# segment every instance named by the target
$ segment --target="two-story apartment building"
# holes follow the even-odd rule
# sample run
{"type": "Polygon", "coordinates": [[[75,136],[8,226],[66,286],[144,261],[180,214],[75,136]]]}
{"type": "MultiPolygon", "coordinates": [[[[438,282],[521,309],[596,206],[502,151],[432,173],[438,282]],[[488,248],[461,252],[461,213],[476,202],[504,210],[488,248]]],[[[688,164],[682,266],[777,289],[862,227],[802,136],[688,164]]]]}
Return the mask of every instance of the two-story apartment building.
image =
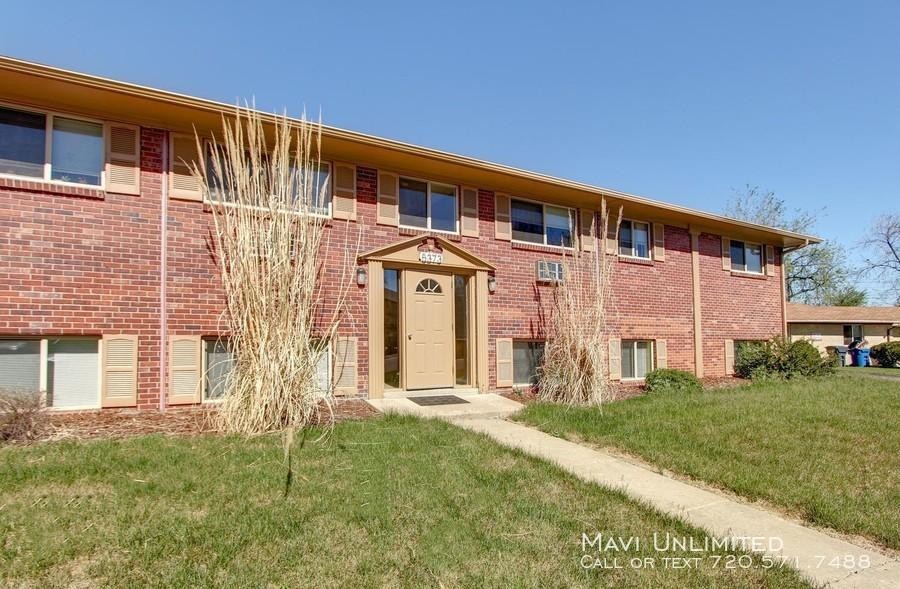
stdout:
{"type": "MultiPolygon", "coordinates": [[[[493,391],[530,383],[540,359],[561,255],[576,242],[590,251],[597,248],[612,260],[613,300],[610,313],[610,368],[613,379],[639,380],[652,368],[669,366],[713,377],[730,373],[735,340],[761,339],[785,333],[785,302],[781,259],[785,250],[816,242],[815,238],[734,220],[637,196],[327,126],[322,137],[324,168],[330,183],[324,258],[326,270],[348,262],[353,282],[339,339],[321,370],[322,378],[334,378],[338,394],[376,397],[409,390],[457,388],[493,391]],[[617,239],[591,232],[602,199],[625,214],[617,239]]],[[[211,214],[198,185],[182,162],[198,157],[194,129],[204,136],[221,128],[221,116],[235,111],[225,104],[3,57],[0,61],[0,387],[45,391],[50,406],[65,408],[108,407],[154,408],[211,401],[220,395],[228,341],[221,339],[223,300],[208,243],[211,214]]]]}

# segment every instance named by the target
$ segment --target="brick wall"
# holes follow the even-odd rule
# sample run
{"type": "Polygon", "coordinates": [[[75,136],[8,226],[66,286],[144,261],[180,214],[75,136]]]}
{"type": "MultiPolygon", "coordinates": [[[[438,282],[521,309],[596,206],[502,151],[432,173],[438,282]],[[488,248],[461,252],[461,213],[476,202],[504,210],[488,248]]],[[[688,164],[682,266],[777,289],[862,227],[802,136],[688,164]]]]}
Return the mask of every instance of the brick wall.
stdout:
{"type": "MultiPolygon", "coordinates": [[[[49,335],[127,333],[139,335],[138,407],[151,408],[159,405],[159,292],[161,161],[164,130],[142,129],[142,187],[140,196],[124,196],[91,189],[51,187],[47,184],[0,180],[0,335],[49,335]]],[[[624,339],[667,339],[669,367],[694,369],[690,237],[685,229],[666,226],[666,261],[646,264],[617,260],[613,267],[615,304],[610,317],[611,327],[624,339]]],[[[543,339],[552,309],[553,287],[535,283],[535,261],[560,258],[556,250],[494,240],[494,194],[479,190],[479,238],[453,236],[448,238],[495,266],[498,288],[488,299],[489,376],[492,389],[495,378],[494,340],[499,337],[543,339]]],[[[702,307],[705,364],[708,375],[724,374],[724,339],[766,338],[781,331],[780,255],[776,276],[759,279],[733,276],[721,269],[719,236],[701,236],[702,307]]],[[[170,199],[168,217],[168,322],[170,334],[213,336],[221,332],[223,301],[214,264],[208,252],[211,216],[201,203],[170,199]]],[[[411,232],[375,224],[377,172],[371,168],[357,167],[357,222],[329,221],[322,252],[327,259],[326,294],[337,292],[341,280],[354,281],[355,254],[407,238],[411,232]]],[[[359,392],[364,395],[368,386],[367,289],[351,283],[341,333],[358,337],[359,392]]]]}

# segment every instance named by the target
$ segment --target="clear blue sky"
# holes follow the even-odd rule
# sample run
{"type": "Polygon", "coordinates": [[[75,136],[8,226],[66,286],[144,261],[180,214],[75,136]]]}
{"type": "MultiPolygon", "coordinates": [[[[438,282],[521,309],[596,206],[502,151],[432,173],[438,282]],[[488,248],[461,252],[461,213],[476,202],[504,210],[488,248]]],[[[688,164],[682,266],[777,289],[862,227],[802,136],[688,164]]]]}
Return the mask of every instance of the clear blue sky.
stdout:
{"type": "Polygon", "coordinates": [[[793,207],[824,210],[815,232],[852,246],[879,212],[900,211],[900,1],[680,2],[510,2],[504,7],[486,2],[216,2],[199,9],[186,2],[82,2],[7,3],[0,53],[77,70],[229,102],[254,96],[260,108],[319,111],[328,124],[438,148],[712,211],[721,211],[733,189],[751,183],[774,191],[793,207]]]}

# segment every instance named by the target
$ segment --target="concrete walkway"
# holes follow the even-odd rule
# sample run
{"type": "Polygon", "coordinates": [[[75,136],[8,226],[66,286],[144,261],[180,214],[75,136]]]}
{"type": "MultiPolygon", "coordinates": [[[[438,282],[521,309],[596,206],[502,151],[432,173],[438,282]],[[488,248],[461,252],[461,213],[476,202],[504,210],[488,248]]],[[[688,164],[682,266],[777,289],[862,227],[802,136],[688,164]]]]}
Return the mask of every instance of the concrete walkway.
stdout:
{"type": "Polygon", "coordinates": [[[635,498],[645,501],[661,511],[674,515],[720,538],[760,538],[767,543],[773,538],[783,542],[783,548],[771,555],[782,557],[818,584],[836,588],[900,588],[900,562],[817,530],[801,525],[769,511],[733,500],[721,494],[700,488],[655,472],[600,451],[554,437],[526,426],[496,418],[457,415],[449,420],[462,428],[485,434],[500,443],[554,463],[584,480],[620,490],[635,498]],[[848,569],[838,566],[848,560],[859,563],[862,556],[869,559],[870,567],[848,569]]]}
{"type": "MultiPolygon", "coordinates": [[[[367,402],[380,411],[414,415],[429,418],[438,418],[451,420],[458,417],[477,418],[499,418],[506,417],[523,408],[522,404],[516,402],[496,394],[460,393],[443,393],[452,395],[463,399],[467,403],[445,405],[427,406],[421,406],[404,397],[371,399],[367,402]]],[[[434,396],[426,393],[421,396],[434,396]]]]}

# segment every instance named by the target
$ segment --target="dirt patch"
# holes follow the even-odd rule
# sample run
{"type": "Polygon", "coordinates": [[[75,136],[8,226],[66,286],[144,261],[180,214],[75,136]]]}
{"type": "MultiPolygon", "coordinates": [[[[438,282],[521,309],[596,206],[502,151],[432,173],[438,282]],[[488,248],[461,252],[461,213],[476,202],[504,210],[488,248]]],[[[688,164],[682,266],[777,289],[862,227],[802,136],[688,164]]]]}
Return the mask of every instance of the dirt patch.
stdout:
{"type": "MultiPolygon", "coordinates": [[[[163,412],[155,410],[113,409],[90,411],[46,413],[49,424],[41,441],[101,439],[114,439],[151,434],[186,436],[215,432],[212,419],[215,407],[189,407],[185,408],[171,408],[163,412]]],[[[374,416],[379,413],[362,399],[339,399],[334,404],[334,421],[363,420],[374,416]]],[[[321,425],[331,418],[323,412],[321,425]]]]}

